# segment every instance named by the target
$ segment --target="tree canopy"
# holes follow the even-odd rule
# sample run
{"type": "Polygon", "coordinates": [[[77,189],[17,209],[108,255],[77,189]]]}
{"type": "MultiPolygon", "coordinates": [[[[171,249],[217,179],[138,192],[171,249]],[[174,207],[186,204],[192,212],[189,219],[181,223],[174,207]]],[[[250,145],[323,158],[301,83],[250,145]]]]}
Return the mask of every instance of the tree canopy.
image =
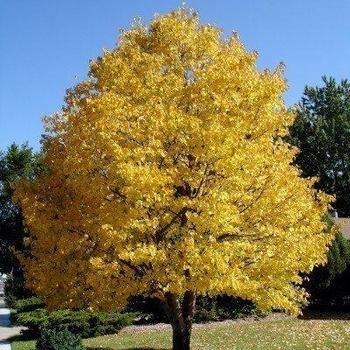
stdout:
{"type": "Polygon", "coordinates": [[[31,234],[31,257],[24,260],[29,284],[37,293],[44,296],[50,308],[78,308],[87,306],[104,309],[122,308],[131,295],[141,294],[159,298],[167,308],[174,332],[174,349],[187,349],[194,303],[196,294],[227,294],[255,301],[261,309],[275,307],[296,313],[305,299],[300,272],[310,272],[315,264],[324,263],[326,250],[333,235],[326,234],[323,220],[330,198],[313,189],[314,180],[301,178],[299,169],[292,165],[297,150],[282,140],[295,117],[285,107],[282,96],[286,88],[282,68],[260,72],[256,66],[257,53],[247,52],[236,35],[224,40],[218,27],[200,24],[197,14],[182,9],[156,18],[148,26],[138,23],[122,34],[116,47],[91,63],[89,77],[67,93],[65,106],[61,111],[46,119],[45,154],[43,161],[46,171],[32,183],[23,181],[17,184],[16,198],[21,202],[31,234]]]}
{"type": "Polygon", "coordinates": [[[301,168],[305,177],[314,176],[320,178],[316,187],[336,197],[334,207],[338,210],[340,215],[346,216],[350,216],[350,99],[350,82],[344,79],[338,84],[334,78],[323,77],[323,86],[319,87],[306,87],[304,93],[297,110],[297,117],[295,123],[291,129],[291,142],[299,148],[300,152],[296,158],[296,162],[301,168]]]}

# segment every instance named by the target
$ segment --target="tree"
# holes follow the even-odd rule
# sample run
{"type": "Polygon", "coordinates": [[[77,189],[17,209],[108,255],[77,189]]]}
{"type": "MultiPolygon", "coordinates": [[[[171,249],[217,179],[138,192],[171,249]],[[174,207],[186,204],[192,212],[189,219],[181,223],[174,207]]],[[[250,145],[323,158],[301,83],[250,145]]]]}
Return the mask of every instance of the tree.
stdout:
{"type": "Polygon", "coordinates": [[[329,197],[313,189],[314,180],[301,178],[298,169],[291,164],[297,150],[282,140],[294,118],[285,106],[282,97],[286,85],[281,70],[259,72],[256,67],[256,53],[247,53],[236,35],[224,41],[218,28],[199,24],[198,16],[184,9],[154,18],[149,27],[138,23],[122,34],[117,47],[91,63],[89,77],[67,93],[65,106],[60,112],[46,119],[45,155],[43,160],[46,171],[33,183],[21,182],[17,184],[16,198],[21,202],[31,234],[31,258],[24,259],[29,285],[44,298],[50,308],[79,308],[88,307],[106,309],[122,308],[131,295],[146,295],[162,300],[173,329],[173,349],[189,350],[193,313],[196,295],[226,294],[254,301],[263,309],[274,307],[296,313],[305,300],[300,272],[309,272],[315,264],[325,262],[325,252],[333,234],[326,234],[323,219],[328,207],[329,197]]]}
{"type": "Polygon", "coordinates": [[[38,172],[39,166],[39,156],[27,145],[19,146],[13,143],[4,154],[0,154],[0,249],[1,253],[0,268],[0,273],[10,273],[14,265],[18,265],[17,260],[11,250],[11,246],[18,250],[22,249],[23,238],[25,235],[24,230],[22,213],[20,207],[14,203],[12,199],[13,193],[13,189],[11,185],[14,181],[20,178],[31,180],[35,177],[38,172]]]}
{"type": "Polygon", "coordinates": [[[336,199],[334,206],[342,216],[350,216],[350,199],[349,195],[350,191],[350,82],[346,80],[342,80],[339,84],[332,78],[323,77],[323,87],[310,87],[306,86],[303,96],[298,106],[296,122],[291,129],[291,136],[290,141],[299,148],[301,152],[296,156],[296,162],[301,168],[305,177],[316,176],[320,179],[316,187],[330,194],[335,195],[336,199]]]}
{"type": "Polygon", "coordinates": [[[12,282],[17,283],[16,290],[21,295],[23,291],[23,273],[20,264],[13,251],[14,248],[19,251],[23,250],[23,239],[26,235],[23,223],[23,216],[20,207],[13,202],[12,198],[14,190],[11,186],[12,182],[20,178],[26,179],[30,181],[39,173],[39,155],[26,145],[19,146],[13,143],[5,153],[0,153],[0,273],[12,273],[12,282]]]}

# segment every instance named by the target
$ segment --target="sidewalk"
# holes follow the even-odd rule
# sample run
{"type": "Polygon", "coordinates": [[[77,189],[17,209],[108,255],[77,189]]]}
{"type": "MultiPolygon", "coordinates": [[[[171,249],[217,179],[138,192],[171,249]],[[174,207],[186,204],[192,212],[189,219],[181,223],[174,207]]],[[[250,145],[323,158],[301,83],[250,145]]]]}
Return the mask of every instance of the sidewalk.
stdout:
{"type": "Polygon", "coordinates": [[[6,306],[4,302],[4,299],[0,297],[0,350],[11,350],[11,346],[9,342],[6,340],[13,336],[20,334],[21,327],[11,327],[10,320],[10,311],[6,306]]]}

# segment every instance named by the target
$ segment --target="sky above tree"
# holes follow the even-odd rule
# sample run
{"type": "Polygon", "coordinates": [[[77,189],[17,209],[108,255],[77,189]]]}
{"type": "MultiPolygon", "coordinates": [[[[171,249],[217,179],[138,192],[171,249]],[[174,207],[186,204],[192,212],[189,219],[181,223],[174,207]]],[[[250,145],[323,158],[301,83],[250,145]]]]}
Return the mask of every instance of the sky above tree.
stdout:
{"type": "MultiPolygon", "coordinates": [[[[58,1],[36,0],[2,0],[0,7],[0,64],[0,150],[6,147],[12,142],[22,143],[28,140],[31,145],[38,149],[42,126],[40,117],[58,110],[63,103],[65,90],[86,77],[90,57],[98,57],[102,52],[102,48],[111,48],[115,44],[119,28],[128,28],[133,18],[140,16],[148,23],[155,13],[164,13],[176,8],[182,3],[177,0],[162,1],[158,0],[119,1],[113,0],[62,0],[58,1]]],[[[275,68],[280,61],[286,64],[286,76],[290,87],[285,96],[287,104],[291,105],[298,101],[301,96],[305,84],[316,85],[320,83],[322,75],[331,75],[338,79],[350,77],[350,48],[348,36],[350,29],[350,23],[347,17],[350,12],[350,2],[346,0],[331,2],[327,0],[290,1],[284,0],[240,0],[236,1],[226,0],[191,0],[186,4],[199,11],[203,22],[215,24],[223,29],[225,36],[232,31],[237,31],[248,50],[257,50],[260,55],[258,62],[259,68],[275,68]]]]}

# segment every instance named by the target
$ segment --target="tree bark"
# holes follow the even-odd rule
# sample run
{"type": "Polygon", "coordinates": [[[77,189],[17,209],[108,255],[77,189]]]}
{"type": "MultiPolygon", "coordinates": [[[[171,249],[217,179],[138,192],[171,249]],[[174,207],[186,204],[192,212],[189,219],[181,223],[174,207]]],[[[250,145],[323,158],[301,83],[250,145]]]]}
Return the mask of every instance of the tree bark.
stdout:
{"type": "Polygon", "coordinates": [[[182,303],[178,296],[174,294],[170,293],[166,293],[165,297],[166,299],[166,309],[169,320],[172,326],[173,334],[173,350],[190,350],[190,345],[192,326],[195,303],[196,297],[194,292],[190,291],[186,291],[183,298],[182,303]]]}

